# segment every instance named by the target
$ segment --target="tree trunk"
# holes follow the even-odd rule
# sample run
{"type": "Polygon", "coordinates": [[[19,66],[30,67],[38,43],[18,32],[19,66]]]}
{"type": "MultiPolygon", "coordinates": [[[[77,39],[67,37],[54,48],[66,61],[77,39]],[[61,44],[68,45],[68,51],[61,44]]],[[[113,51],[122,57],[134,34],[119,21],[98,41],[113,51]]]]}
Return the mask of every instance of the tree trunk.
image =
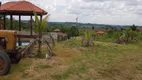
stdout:
{"type": "Polygon", "coordinates": [[[90,45],[89,39],[88,39],[85,47],[89,47],[90,45]]]}
{"type": "Polygon", "coordinates": [[[39,38],[38,42],[39,46],[38,44],[38,53],[40,56],[41,52],[41,40],[39,38]]]}
{"type": "Polygon", "coordinates": [[[39,36],[38,45],[39,43],[38,48],[38,56],[41,56],[41,45],[42,41],[41,40],[42,36],[39,32],[39,36]]]}

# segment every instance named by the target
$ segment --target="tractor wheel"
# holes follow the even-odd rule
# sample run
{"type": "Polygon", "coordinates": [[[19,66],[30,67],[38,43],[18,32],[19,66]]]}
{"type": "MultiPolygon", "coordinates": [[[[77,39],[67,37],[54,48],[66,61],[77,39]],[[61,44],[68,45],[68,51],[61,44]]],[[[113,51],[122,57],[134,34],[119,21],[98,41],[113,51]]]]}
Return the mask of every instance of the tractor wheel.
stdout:
{"type": "Polygon", "coordinates": [[[3,52],[0,52],[0,75],[6,75],[10,70],[11,66],[11,62],[9,56],[8,57],[7,53],[3,52]]]}

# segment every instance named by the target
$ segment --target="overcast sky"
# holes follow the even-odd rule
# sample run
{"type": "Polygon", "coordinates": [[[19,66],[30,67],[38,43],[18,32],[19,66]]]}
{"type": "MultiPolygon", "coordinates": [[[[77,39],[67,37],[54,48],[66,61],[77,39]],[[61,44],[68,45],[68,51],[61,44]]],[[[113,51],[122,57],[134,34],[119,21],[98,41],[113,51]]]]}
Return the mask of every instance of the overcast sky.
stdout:
{"type": "MultiPolygon", "coordinates": [[[[29,1],[47,11],[50,15],[49,21],[56,22],[74,22],[76,21],[76,17],[78,17],[78,21],[80,22],[87,23],[91,23],[108,24],[112,24],[129,25],[135,24],[138,25],[142,25],[142,0],[27,0],[25,1],[29,1]]],[[[3,3],[10,1],[20,1],[18,0],[0,0],[3,3]]]]}

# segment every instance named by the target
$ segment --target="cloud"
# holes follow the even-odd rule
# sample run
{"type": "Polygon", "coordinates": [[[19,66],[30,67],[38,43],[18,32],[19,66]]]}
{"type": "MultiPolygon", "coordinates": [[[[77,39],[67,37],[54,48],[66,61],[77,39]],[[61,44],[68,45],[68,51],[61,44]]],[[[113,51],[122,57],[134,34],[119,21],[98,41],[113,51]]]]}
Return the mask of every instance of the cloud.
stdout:
{"type": "MultiPolygon", "coordinates": [[[[141,21],[142,21],[140,17],[141,16],[142,18],[142,0],[84,0],[80,1],[76,1],[76,2],[69,5],[66,9],[69,14],[74,14],[81,17],[82,19],[85,15],[86,16],[88,17],[84,17],[87,19],[82,21],[86,22],[84,21],[88,22],[92,22],[94,23],[96,22],[100,23],[101,22],[111,24],[129,24],[133,23],[133,24],[137,23],[136,24],[141,21]],[[122,22],[123,21],[125,22],[122,22]]],[[[139,24],[141,24],[140,22],[139,24]]]]}
{"type": "MultiPolygon", "coordinates": [[[[141,20],[142,14],[142,0],[27,0],[40,7],[44,9],[49,12],[50,15],[51,13],[50,20],[53,21],[75,21],[75,19],[78,15],[79,19],[79,22],[88,22],[95,23],[118,24],[137,24],[141,25],[142,23],[142,18],[141,20]]],[[[14,0],[0,0],[1,1],[4,3],[8,1],[16,1],[14,0]]]]}

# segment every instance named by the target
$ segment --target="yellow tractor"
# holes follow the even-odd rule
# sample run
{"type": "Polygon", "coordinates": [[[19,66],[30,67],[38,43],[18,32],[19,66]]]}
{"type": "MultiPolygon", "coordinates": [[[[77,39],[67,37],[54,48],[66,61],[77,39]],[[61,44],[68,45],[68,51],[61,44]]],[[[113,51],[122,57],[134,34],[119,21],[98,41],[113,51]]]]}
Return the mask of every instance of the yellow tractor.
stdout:
{"type": "MultiPolygon", "coordinates": [[[[35,38],[39,37],[38,35],[34,35],[18,34],[16,31],[12,30],[0,30],[0,77],[1,75],[5,75],[10,71],[11,65],[11,63],[18,64],[22,57],[24,57],[28,56],[31,52],[33,50],[34,46],[38,40],[35,38]],[[30,39],[30,41],[28,45],[24,48],[20,48],[20,47],[16,45],[17,41],[17,39],[19,40],[21,38],[33,38],[35,39],[30,39]]],[[[47,40],[45,40],[50,54],[48,55],[53,56],[57,55],[54,53],[53,52],[47,40]]]]}
{"type": "Polygon", "coordinates": [[[21,53],[22,49],[21,48],[17,48],[16,46],[17,40],[16,31],[10,30],[0,30],[0,75],[5,75],[9,72],[11,65],[11,63],[18,63],[20,61],[21,57],[21,53]]]}

